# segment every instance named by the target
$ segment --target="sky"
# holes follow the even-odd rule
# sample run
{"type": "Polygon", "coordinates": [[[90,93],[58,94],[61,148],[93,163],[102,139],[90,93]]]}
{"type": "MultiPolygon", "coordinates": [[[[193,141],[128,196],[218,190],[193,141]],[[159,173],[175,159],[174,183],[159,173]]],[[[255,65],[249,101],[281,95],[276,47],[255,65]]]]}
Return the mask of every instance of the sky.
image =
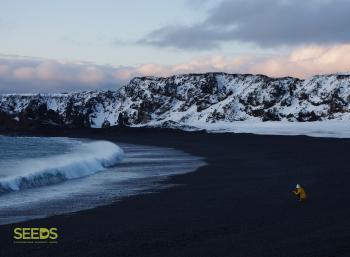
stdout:
{"type": "Polygon", "coordinates": [[[53,92],[116,89],[125,84],[134,76],[167,76],[175,74],[209,72],[219,71],[231,73],[242,73],[263,74],[274,77],[293,76],[306,79],[314,75],[350,71],[350,5],[350,0],[174,0],[170,1],[152,0],[143,1],[131,0],[126,1],[118,0],[0,0],[0,93],[35,92],[53,92]]]}

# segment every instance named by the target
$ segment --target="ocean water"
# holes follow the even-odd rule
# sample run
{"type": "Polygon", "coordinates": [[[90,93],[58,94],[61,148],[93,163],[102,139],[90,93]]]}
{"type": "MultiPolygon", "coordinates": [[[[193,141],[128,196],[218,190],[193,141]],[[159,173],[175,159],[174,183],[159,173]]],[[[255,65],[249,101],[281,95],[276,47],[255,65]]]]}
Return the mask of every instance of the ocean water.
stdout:
{"type": "Polygon", "coordinates": [[[5,224],[62,214],[71,213],[104,205],[117,201],[124,197],[136,194],[160,190],[163,186],[172,186],[162,182],[173,175],[194,171],[205,164],[202,158],[190,155],[182,151],[166,148],[126,144],[116,144],[106,141],[94,141],[81,139],[61,138],[29,137],[12,137],[0,136],[0,224],[5,224]]]}

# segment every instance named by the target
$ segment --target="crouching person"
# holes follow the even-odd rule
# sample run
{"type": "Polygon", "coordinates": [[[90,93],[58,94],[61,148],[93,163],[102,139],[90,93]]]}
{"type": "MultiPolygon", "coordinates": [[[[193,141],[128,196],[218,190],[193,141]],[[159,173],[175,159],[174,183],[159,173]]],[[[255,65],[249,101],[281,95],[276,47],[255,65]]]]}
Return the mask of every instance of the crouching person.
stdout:
{"type": "Polygon", "coordinates": [[[296,188],[293,192],[300,202],[301,201],[305,201],[307,197],[305,190],[298,184],[297,183],[296,188]]]}

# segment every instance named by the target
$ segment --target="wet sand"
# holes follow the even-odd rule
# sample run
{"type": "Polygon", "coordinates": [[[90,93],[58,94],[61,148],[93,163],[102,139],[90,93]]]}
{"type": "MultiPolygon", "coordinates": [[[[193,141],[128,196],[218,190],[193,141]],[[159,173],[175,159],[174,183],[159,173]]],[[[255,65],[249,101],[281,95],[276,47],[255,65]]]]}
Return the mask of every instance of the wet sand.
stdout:
{"type": "Polygon", "coordinates": [[[207,256],[258,257],[295,257],[331,257],[350,256],[350,172],[349,159],[350,139],[331,139],[300,136],[262,136],[246,134],[209,134],[202,132],[184,132],[173,130],[147,129],[110,129],[108,130],[43,131],[37,131],[36,135],[68,136],[110,140],[116,142],[172,147],[206,158],[207,165],[192,173],[172,177],[167,183],[179,185],[150,194],[133,196],[111,205],[68,215],[58,216],[16,224],[0,226],[0,235],[1,241],[0,256],[85,256],[152,256],[203,257],[207,256]],[[59,231],[58,244],[13,244],[12,235],[14,227],[57,227],[59,231]],[[298,182],[305,187],[309,197],[307,202],[299,203],[291,192],[298,182]]]}

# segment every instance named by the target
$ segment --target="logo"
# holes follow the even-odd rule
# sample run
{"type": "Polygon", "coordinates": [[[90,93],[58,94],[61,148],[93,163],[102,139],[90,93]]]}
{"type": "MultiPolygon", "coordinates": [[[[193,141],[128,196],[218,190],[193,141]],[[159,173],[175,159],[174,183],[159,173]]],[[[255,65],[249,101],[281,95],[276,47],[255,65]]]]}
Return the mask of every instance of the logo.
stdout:
{"type": "Polygon", "coordinates": [[[15,227],[13,231],[13,235],[14,243],[57,243],[58,235],[58,229],[53,227],[52,228],[34,227],[15,227]]]}

